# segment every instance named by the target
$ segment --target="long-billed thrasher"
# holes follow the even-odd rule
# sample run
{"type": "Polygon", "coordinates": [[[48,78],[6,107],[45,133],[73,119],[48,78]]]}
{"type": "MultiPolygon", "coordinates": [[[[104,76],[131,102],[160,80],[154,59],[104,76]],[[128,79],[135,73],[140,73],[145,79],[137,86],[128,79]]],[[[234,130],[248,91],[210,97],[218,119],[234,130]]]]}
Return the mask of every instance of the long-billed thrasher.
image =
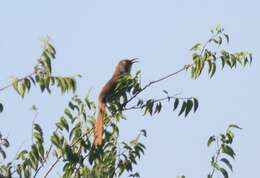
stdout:
{"type": "Polygon", "coordinates": [[[103,133],[104,118],[105,110],[105,103],[108,102],[109,98],[111,98],[112,95],[113,97],[115,87],[118,80],[123,74],[130,73],[131,69],[133,63],[137,62],[136,59],[138,58],[133,58],[135,59],[125,59],[120,61],[117,65],[111,78],[103,87],[99,95],[98,100],[98,112],[96,121],[95,125],[94,134],[94,145],[101,145],[103,140],[102,141],[103,133]]]}

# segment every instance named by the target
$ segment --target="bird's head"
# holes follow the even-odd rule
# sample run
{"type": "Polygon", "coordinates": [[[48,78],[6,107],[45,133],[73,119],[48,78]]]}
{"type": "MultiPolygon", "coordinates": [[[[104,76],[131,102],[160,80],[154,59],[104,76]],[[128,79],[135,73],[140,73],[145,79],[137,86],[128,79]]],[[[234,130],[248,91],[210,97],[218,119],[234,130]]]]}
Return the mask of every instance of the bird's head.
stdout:
{"type": "Polygon", "coordinates": [[[124,73],[130,73],[131,69],[131,68],[133,64],[138,62],[137,59],[139,58],[135,58],[131,59],[124,59],[119,62],[118,65],[119,70],[121,74],[124,73]]]}

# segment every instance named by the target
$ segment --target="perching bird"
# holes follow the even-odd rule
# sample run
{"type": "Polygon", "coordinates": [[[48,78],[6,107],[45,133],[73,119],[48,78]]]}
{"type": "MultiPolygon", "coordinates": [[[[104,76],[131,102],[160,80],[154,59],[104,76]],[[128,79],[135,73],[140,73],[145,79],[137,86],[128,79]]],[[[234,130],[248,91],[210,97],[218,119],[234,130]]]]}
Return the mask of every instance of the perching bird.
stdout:
{"type": "Polygon", "coordinates": [[[138,58],[133,58],[135,59],[125,59],[120,61],[117,65],[111,79],[104,85],[99,95],[98,100],[98,113],[95,125],[94,134],[94,145],[101,145],[103,140],[102,139],[103,135],[103,131],[105,108],[105,103],[110,101],[107,100],[111,99],[111,96],[113,96],[115,87],[118,80],[123,74],[130,73],[131,69],[133,63],[137,62],[136,59],[138,58]]]}

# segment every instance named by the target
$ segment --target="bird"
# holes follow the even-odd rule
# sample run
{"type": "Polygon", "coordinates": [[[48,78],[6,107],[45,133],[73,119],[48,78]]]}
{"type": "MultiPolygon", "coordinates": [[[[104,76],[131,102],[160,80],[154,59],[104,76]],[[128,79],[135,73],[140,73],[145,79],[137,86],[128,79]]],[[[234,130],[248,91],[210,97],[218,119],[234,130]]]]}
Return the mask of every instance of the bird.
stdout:
{"type": "Polygon", "coordinates": [[[115,95],[115,88],[117,83],[121,76],[125,74],[129,74],[131,71],[132,65],[137,62],[138,62],[137,59],[139,58],[134,58],[132,59],[124,59],[119,61],[110,80],[108,80],[106,84],[103,87],[99,94],[98,99],[98,112],[95,124],[94,133],[94,145],[102,145],[103,139],[104,116],[105,112],[106,103],[110,101],[113,95],[114,93],[115,95]]]}

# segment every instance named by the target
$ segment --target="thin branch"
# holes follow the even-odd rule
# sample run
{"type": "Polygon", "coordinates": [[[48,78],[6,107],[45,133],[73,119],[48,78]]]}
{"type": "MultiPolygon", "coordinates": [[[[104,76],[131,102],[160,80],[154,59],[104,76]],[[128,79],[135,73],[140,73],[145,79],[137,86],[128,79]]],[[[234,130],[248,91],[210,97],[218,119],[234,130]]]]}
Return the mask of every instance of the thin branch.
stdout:
{"type": "MultiPolygon", "coordinates": [[[[215,164],[217,163],[220,155],[221,149],[219,145],[219,141],[217,138],[217,149],[216,153],[215,160],[214,164],[215,164]]],[[[211,173],[210,176],[212,178],[213,178],[213,176],[216,170],[216,166],[214,165],[211,173]]]]}
{"type": "Polygon", "coordinates": [[[59,161],[60,159],[61,158],[57,158],[57,159],[51,166],[44,176],[44,178],[46,178],[48,175],[59,161]]]}
{"type": "MultiPolygon", "coordinates": [[[[135,98],[142,92],[152,85],[167,79],[175,75],[179,74],[179,73],[188,69],[194,65],[192,64],[187,64],[189,65],[184,65],[184,67],[183,67],[177,71],[173,73],[167,75],[163,77],[156,80],[150,82],[141,89],[136,93],[128,100],[124,103],[121,105],[125,106],[135,98]]],[[[44,177],[44,178],[48,177],[47,176],[52,170],[56,165],[59,162],[60,158],[57,158],[56,160],[51,166],[46,173],[44,177]]],[[[87,133],[85,134],[74,142],[70,145],[73,146],[78,143],[81,139],[87,135],[87,133]]],[[[157,102],[162,101],[170,98],[168,97],[164,98],[162,98],[155,101],[157,102]]],[[[124,108],[123,110],[137,109],[138,108],[131,107],[129,108],[124,108]]],[[[90,132],[94,130],[92,129],[91,129],[90,132]]],[[[172,98],[174,98],[173,96],[172,98]]]]}
{"type": "MultiPolygon", "coordinates": [[[[194,98],[192,97],[180,97],[172,96],[168,96],[166,97],[154,100],[152,101],[155,103],[167,100],[173,99],[188,100],[194,98]]],[[[141,109],[147,105],[145,103],[144,105],[138,106],[134,105],[136,106],[127,107],[129,108],[124,108],[122,109],[123,111],[135,109],[141,109]]]]}
{"type": "MultiPolygon", "coordinates": [[[[52,149],[53,145],[53,143],[51,143],[51,145],[49,147],[48,151],[47,151],[45,156],[43,160],[41,165],[39,167],[35,172],[34,176],[32,177],[36,178],[36,177],[39,172],[43,167],[45,163],[46,163],[52,149]]],[[[58,129],[56,127],[55,133],[58,129]]]]}
{"type": "MultiPolygon", "coordinates": [[[[156,83],[160,82],[169,78],[185,70],[186,70],[192,66],[192,64],[187,64],[189,65],[186,65],[182,68],[179,70],[175,72],[165,76],[157,80],[151,82],[146,85],[134,95],[128,100],[123,104],[124,106],[128,104],[131,101],[138,95],[146,89],[152,85],[156,83]]],[[[53,163],[44,176],[44,178],[46,178],[48,175],[60,160],[60,158],[57,158],[55,162],[53,163]]],[[[90,131],[82,136],[69,146],[74,146],[76,144],[84,137],[92,131],[94,130],[92,128],[90,131]]],[[[165,98],[162,98],[163,99],[159,99],[158,102],[162,100],[165,100],[165,98]]],[[[168,97],[166,98],[167,100],[168,98],[168,97]]],[[[124,110],[126,110],[125,108],[124,110]]]]}
{"type": "Polygon", "coordinates": [[[213,39],[217,37],[220,33],[215,33],[217,34],[213,34],[210,38],[210,39],[205,42],[201,50],[200,55],[202,55],[208,45],[211,41],[213,39]]]}
{"type": "Polygon", "coordinates": [[[31,137],[32,141],[32,145],[34,142],[34,127],[35,121],[38,116],[39,113],[38,112],[37,110],[33,119],[32,126],[32,139],[31,137]]]}
{"type": "MultiPolygon", "coordinates": [[[[61,157],[58,157],[56,160],[51,166],[46,173],[44,177],[45,178],[46,178],[48,174],[49,174],[59,161],[60,161],[61,157]]],[[[87,133],[86,133],[80,137],[74,142],[70,145],[70,147],[74,146],[76,144],[83,138],[88,135],[92,130],[93,132],[93,128],[87,133]]],[[[50,152],[52,148],[53,144],[52,143],[50,147],[47,155],[49,155],[50,152]]]]}
{"type": "Polygon", "coordinates": [[[192,66],[193,66],[193,64],[189,64],[187,65],[186,65],[179,70],[175,72],[165,76],[161,78],[150,82],[142,88],[136,93],[128,100],[124,103],[121,105],[125,106],[131,101],[138,95],[146,89],[152,85],[156,83],[160,82],[169,78],[175,75],[176,75],[181,72],[188,69],[192,66]]]}
{"type": "MultiPolygon", "coordinates": [[[[36,72],[32,72],[32,73],[26,76],[19,79],[18,78],[18,82],[20,82],[25,79],[29,77],[32,77],[35,73],[36,72]]],[[[13,83],[11,83],[5,86],[0,88],[0,92],[2,92],[4,90],[13,86],[13,83]]]]}
{"type": "MultiPolygon", "coordinates": [[[[182,67],[182,68],[175,72],[167,75],[156,80],[152,81],[147,84],[125,102],[121,105],[123,106],[125,106],[129,103],[141,93],[148,88],[153,85],[167,79],[180,73],[183,71],[187,70],[195,64],[189,64],[182,67]]],[[[179,98],[175,96],[168,96],[166,97],[154,100],[154,102],[159,102],[171,99],[175,99],[177,98],[183,100],[187,99],[191,99],[193,97],[183,98],[179,98]]],[[[58,157],[48,170],[44,176],[44,178],[46,178],[49,174],[54,168],[58,163],[60,161],[61,157],[58,157]]],[[[78,143],[78,142],[93,131],[93,127],[88,133],[86,133],[79,138],[73,143],[70,145],[71,147],[78,143]]],[[[146,105],[141,105],[143,106],[134,106],[127,108],[123,108],[122,110],[140,109],[146,105]]],[[[206,41],[201,50],[201,56],[205,50],[207,46],[210,42],[210,39],[206,41]]],[[[52,143],[48,151],[44,160],[46,161],[52,149],[53,145],[52,143]]],[[[12,84],[10,84],[2,88],[0,88],[0,92],[3,90],[12,86],[12,84]]],[[[31,74],[18,80],[19,81],[21,81],[27,77],[28,77],[34,74],[34,73],[31,74]]],[[[219,149],[216,156],[217,159],[219,157],[220,151],[219,149]]],[[[216,168],[215,167],[212,171],[211,175],[213,175],[215,171],[216,168]]],[[[83,158],[85,159],[90,154],[88,154],[83,158]]],[[[211,40],[214,36],[218,36],[217,35],[213,35],[211,38],[211,40]]],[[[39,170],[38,170],[35,175],[36,176],[39,170]]]]}

